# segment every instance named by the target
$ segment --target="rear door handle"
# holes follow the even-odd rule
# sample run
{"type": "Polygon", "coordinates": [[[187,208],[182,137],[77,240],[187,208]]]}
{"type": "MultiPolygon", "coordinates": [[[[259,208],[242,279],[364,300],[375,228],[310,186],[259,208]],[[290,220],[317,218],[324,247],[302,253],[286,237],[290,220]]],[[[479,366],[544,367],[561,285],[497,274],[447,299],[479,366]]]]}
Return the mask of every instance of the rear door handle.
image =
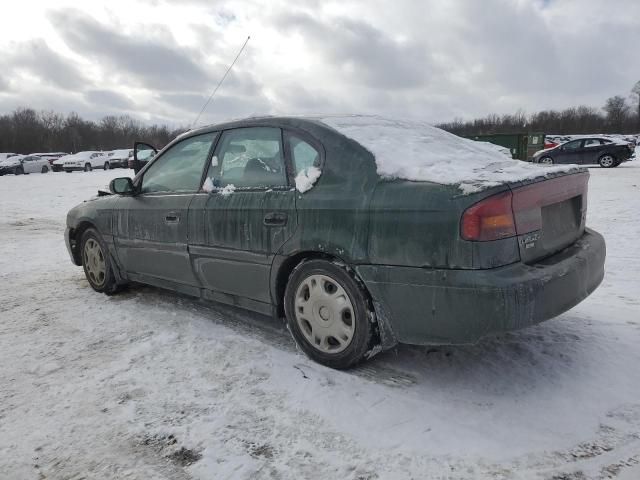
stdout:
{"type": "Polygon", "coordinates": [[[266,214],[263,220],[264,226],[279,226],[286,225],[287,221],[287,214],[283,212],[271,212],[266,214]]]}

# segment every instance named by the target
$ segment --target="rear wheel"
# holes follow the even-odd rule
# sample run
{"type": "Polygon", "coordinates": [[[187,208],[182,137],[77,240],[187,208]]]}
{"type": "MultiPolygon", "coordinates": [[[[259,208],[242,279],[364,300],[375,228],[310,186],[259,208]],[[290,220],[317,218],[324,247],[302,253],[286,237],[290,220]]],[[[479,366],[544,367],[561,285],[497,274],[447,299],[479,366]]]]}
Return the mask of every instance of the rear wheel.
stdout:
{"type": "Polygon", "coordinates": [[[285,311],[289,328],[300,348],[312,359],[331,368],[344,369],[352,367],[363,359],[372,346],[373,328],[372,320],[374,316],[366,291],[346,268],[325,260],[308,260],[301,263],[294,269],[289,278],[285,293],[285,311]]]}
{"type": "Polygon", "coordinates": [[[41,173],[48,173],[49,170],[47,166],[43,166],[41,170],[41,173]]]}
{"type": "Polygon", "coordinates": [[[84,167],[84,171],[87,172],[88,172],[92,171],[92,167],[90,163],[86,163],[84,167]]]}
{"type": "Polygon", "coordinates": [[[112,294],[116,292],[118,288],[107,248],[99,233],[94,228],[89,228],[82,235],[81,245],[82,263],[86,278],[91,286],[95,291],[108,294],[112,294]]]}
{"type": "Polygon", "coordinates": [[[552,165],[554,162],[552,158],[550,157],[544,157],[539,160],[539,163],[548,165],[552,165]]]}
{"type": "Polygon", "coordinates": [[[613,156],[609,154],[605,154],[600,157],[598,162],[601,167],[604,168],[610,168],[615,166],[616,160],[613,156]]]}
{"type": "Polygon", "coordinates": [[[105,162],[103,168],[104,170],[108,170],[110,169],[110,165],[109,162],[105,162]]]}

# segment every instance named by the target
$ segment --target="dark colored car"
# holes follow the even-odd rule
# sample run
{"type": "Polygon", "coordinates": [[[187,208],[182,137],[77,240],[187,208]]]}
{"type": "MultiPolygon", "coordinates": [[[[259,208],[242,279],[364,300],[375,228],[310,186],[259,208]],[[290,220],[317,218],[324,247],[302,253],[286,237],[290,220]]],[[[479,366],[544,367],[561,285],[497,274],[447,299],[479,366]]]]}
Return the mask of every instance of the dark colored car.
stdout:
{"type": "Polygon", "coordinates": [[[110,168],[129,168],[128,161],[129,163],[129,159],[133,154],[133,150],[129,149],[118,149],[107,153],[107,160],[106,164],[110,168]]]}
{"type": "Polygon", "coordinates": [[[68,212],[65,239],[73,263],[83,267],[92,289],[112,295],[128,282],[138,282],[285,318],[297,343],[312,359],[334,368],[346,368],[398,343],[421,344],[454,344],[475,342],[484,335],[526,327],[558,315],[585,299],[600,283],[604,273],[605,247],[603,236],[585,227],[589,171],[581,169],[526,181],[497,185],[466,195],[455,185],[384,178],[378,174],[374,155],[362,145],[321,122],[308,119],[274,117],[233,122],[186,132],[168,145],[134,178],[115,178],[110,185],[111,193],[82,203],[68,212]],[[298,178],[311,169],[317,173],[314,186],[301,188],[298,178]]]}
{"type": "Polygon", "coordinates": [[[568,164],[591,165],[599,165],[604,168],[618,167],[622,162],[628,161],[633,155],[635,146],[629,143],[618,143],[605,138],[594,137],[573,140],[550,149],[546,149],[535,153],[533,157],[533,163],[552,164],[568,164]]]}

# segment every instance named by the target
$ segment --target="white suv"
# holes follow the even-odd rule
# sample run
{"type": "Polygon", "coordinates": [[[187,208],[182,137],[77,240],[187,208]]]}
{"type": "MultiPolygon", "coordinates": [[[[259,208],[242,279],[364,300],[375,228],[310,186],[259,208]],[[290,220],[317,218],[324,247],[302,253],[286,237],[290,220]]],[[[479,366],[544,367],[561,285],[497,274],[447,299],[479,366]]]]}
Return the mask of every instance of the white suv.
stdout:
{"type": "Polygon", "coordinates": [[[93,151],[84,151],[71,155],[65,156],[54,162],[54,165],[61,165],[63,170],[69,173],[73,171],[83,170],[84,171],[90,171],[95,168],[108,169],[107,155],[103,152],[93,151]]]}

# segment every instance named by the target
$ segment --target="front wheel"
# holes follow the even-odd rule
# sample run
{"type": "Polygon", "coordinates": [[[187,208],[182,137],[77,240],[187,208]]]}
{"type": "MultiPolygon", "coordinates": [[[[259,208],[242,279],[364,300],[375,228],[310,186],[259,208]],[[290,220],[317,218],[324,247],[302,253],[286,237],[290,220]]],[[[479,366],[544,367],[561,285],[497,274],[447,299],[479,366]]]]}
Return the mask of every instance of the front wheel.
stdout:
{"type": "Polygon", "coordinates": [[[43,166],[41,170],[41,173],[48,173],[49,170],[47,166],[43,166]]]}
{"type": "Polygon", "coordinates": [[[86,163],[84,167],[84,171],[87,172],[88,172],[92,171],[92,167],[90,163],[86,163]]]}
{"type": "Polygon", "coordinates": [[[82,263],[85,275],[90,285],[95,291],[108,294],[114,294],[119,288],[114,275],[112,265],[106,245],[97,230],[90,228],[83,233],[80,246],[82,257],[82,263]]]}
{"type": "Polygon", "coordinates": [[[285,293],[285,311],[289,328],[298,345],[310,358],[328,367],[339,369],[347,369],[362,361],[367,352],[371,350],[374,326],[372,322],[375,317],[366,292],[351,273],[344,267],[325,260],[307,260],[299,264],[290,275],[285,293]]]}
{"type": "Polygon", "coordinates": [[[610,168],[614,166],[615,166],[616,160],[613,156],[609,154],[604,154],[606,155],[601,156],[598,162],[601,167],[604,168],[610,168]]]}
{"type": "Polygon", "coordinates": [[[540,159],[539,163],[549,165],[555,164],[552,158],[550,157],[544,157],[540,159]]]}

